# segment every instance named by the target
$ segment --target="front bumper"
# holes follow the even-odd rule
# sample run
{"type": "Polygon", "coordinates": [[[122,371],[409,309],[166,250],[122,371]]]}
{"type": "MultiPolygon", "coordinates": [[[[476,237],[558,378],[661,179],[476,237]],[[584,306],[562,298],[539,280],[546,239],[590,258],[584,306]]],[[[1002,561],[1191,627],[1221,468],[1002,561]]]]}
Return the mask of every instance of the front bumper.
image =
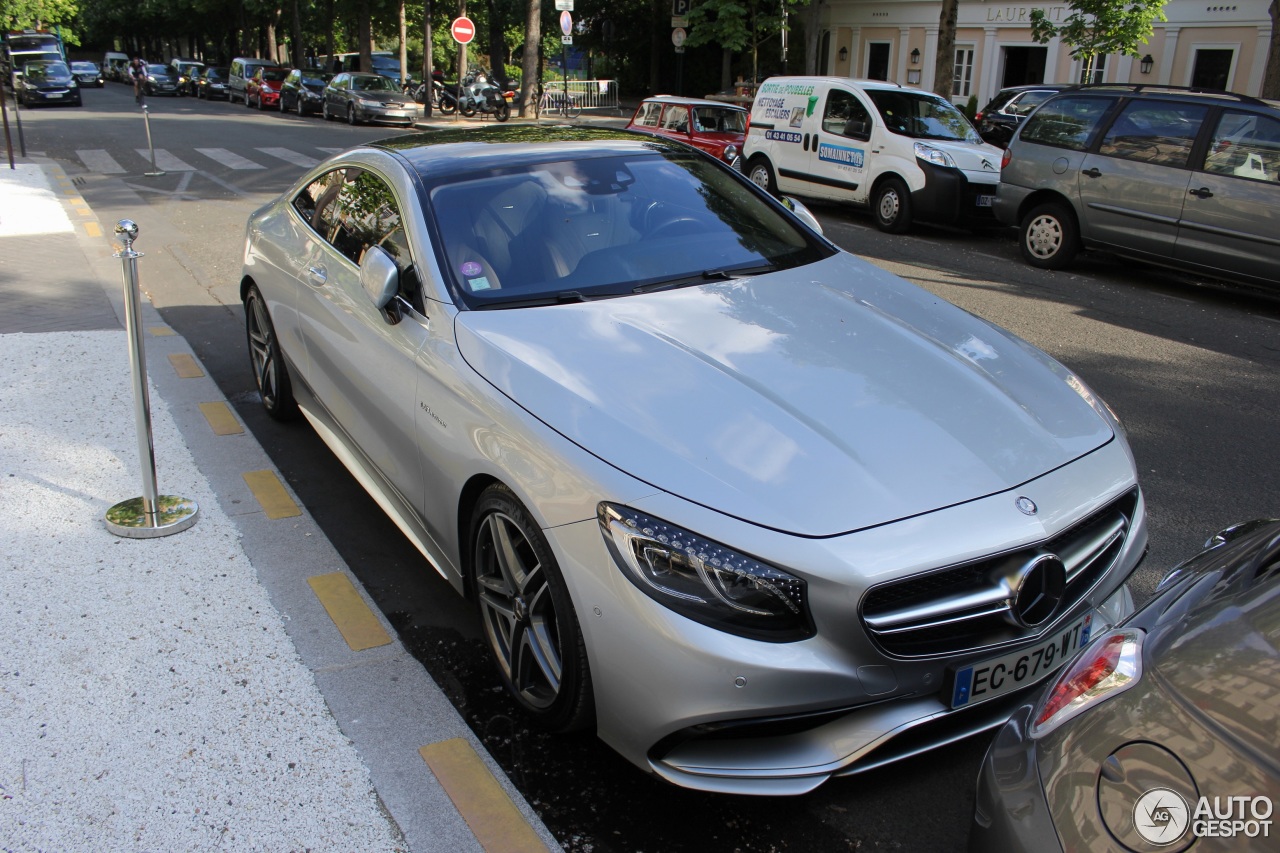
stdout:
{"type": "Polygon", "coordinates": [[[29,91],[25,93],[24,102],[29,105],[40,104],[80,104],[81,97],[78,89],[64,89],[41,91],[29,91]]]}
{"type": "Polygon", "coordinates": [[[919,159],[915,162],[925,176],[924,187],[911,193],[912,207],[915,217],[923,221],[952,225],[963,225],[975,223],[989,222],[994,219],[991,201],[997,192],[997,182],[983,183],[969,180],[965,173],[958,169],[940,166],[919,159]]]}
{"type": "Polygon", "coordinates": [[[362,121],[376,123],[411,124],[421,116],[421,111],[416,108],[408,108],[367,107],[356,104],[355,107],[357,118],[362,121]]]}
{"type": "MultiPolygon", "coordinates": [[[[896,523],[828,539],[806,539],[763,530],[660,494],[631,505],[658,518],[674,520],[714,541],[728,542],[754,558],[806,577],[816,636],[799,642],[772,643],[737,637],[682,617],[642,593],[615,566],[595,521],[566,525],[546,531],[564,571],[586,641],[595,691],[599,736],[633,763],[680,786],[716,792],[772,795],[803,794],[833,776],[851,775],[1000,725],[1014,706],[1052,674],[1027,684],[1021,692],[952,711],[948,669],[987,659],[992,650],[913,658],[893,657],[873,643],[861,621],[860,603],[870,587],[1046,541],[1134,489],[1131,460],[1122,442],[1115,442],[1018,489],[896,523]],[[1048,509],[1037,520],[1020,514],[1013,505],[1016,494],[1028,494],[1048,509]]],[[[1139,498],[1129,534],[1114,561],[1096,583],[1039,634],[1046,637],[1089,608],[1100,608],[1120,590],[1146,550],[1145,508],[1139,498]]],[[[1000,651],[1033,645],[1035,638],[1000,651]]]]}

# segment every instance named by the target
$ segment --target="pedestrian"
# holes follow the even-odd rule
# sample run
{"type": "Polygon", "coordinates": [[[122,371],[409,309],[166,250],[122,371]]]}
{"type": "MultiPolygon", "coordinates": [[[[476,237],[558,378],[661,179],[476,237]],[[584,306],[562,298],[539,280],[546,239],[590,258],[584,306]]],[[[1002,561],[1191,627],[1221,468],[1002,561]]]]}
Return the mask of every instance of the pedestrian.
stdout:
{"type": "Polygon", "coordinates": [[[142,100],[146,73],[146,64],[140,56],[135,56],[129,66],[129,72],[133,82],[136,103],[141,104],[142,100]]]}

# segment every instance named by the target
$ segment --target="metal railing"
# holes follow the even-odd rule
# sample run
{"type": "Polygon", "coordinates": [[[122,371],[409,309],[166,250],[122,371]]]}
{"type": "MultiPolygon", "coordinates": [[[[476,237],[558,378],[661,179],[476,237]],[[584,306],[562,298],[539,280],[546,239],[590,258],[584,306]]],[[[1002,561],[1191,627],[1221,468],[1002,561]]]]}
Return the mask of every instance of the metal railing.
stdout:
{"type": "MultiPolygon", "coordinates": [[[[616,80],[567,80],[567,92],[571,100],[583,110],[615,110],[620,117],[623,113],[620,103],[618,84],[616,80]]],[[[565,95],[566,90],[566,81],[562,79],[549,79],[543,82],[543,95],[550,93],[553,97],[565,95]]]]}

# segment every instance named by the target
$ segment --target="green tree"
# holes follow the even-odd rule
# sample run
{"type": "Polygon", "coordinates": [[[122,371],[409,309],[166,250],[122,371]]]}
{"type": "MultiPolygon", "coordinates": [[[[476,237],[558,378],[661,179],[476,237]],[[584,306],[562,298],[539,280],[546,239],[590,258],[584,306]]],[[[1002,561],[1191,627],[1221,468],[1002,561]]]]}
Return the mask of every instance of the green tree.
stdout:
{"type": "Polygon", "coordinates": [[[1056,37],[1071,48],[1071,56],[1082,62],[1081,83],[1092,83],[1096,57],[1112,54],[1139,56],[1139,47],[1145,45],[1153,33],[1153,23],[1167,20],[1162,10],[1168,0],[1069,0],[1070,14],[1059,25],[1048,21],[1043,9],[1034,9],[1031,13],[1033,39],[1043,44],[1056,37]]]}
{"type": "Polygon", "coordinates": [[[717,45],[734,52],[751,51],[752,79],[760,79],[759,58],[761,45],[779,36],[784,26],[783,12],[807,6],[810,0],[700,0],[689,13],[690,33],[685,46],[694,47],[717,45]]]}

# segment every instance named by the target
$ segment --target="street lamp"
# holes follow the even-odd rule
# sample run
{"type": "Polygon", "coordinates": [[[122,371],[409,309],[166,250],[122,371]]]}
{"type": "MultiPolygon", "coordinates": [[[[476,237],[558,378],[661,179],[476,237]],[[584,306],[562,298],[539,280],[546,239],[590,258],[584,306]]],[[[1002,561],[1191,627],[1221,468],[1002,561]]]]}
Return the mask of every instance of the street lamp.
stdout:
{"type": "Polygon", "coordinates": [[[911,65],[918,65],[920,61],[921,54],[918,48],[912,50],[910,54],[911,65]]]}
{"type": "Polygon", "coordinates": [[[1146,54],[1140,61],[1140,72],[1145,75],[1150,73],[1154,64],[1154,60],[1151,54],[1146,54]]]}
{"type": "Polygon", "coordinates": [[[838,52],[838,57],[840,62],[844,62],[847,61],[849,53],[848,48],[842,46],[838,52]]]}

